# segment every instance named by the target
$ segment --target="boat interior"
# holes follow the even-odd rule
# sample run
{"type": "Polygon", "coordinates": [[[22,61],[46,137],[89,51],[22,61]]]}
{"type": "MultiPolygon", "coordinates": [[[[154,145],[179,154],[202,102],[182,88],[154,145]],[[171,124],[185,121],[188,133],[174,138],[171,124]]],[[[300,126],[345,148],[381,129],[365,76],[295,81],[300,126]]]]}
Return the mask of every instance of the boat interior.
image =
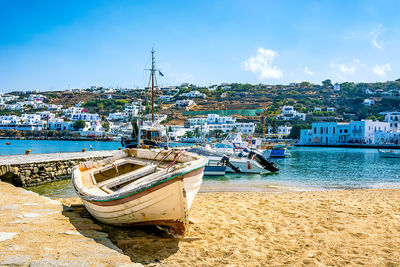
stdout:
{"type": "Polygon", "coordinates": [[[133,149],[127,149],[128,154],[121,158],[113,158],[103,160],[97,163],[89,162],[84,163],[79,166],[80,174],[80,179],[86,192],[91,195],[102,195],[104,196],[116,193],[124,192],[144,184],[161,178],[172,171],[178,170],[190,165],[189,161],[194,159],[194,157],[188,157],[183,151],[171,150],[161,150],[154,153],[145,153],[139,157],[129,153],[129,151],[138,151],[133,149]]]}

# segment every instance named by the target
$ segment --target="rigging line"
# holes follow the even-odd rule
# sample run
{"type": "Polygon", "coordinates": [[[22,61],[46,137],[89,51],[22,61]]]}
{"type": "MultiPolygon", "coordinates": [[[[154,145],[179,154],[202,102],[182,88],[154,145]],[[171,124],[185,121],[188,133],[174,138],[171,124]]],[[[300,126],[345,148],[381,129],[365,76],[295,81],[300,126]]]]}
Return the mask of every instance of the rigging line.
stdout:
{"type": "Polygon", "coordinates": [[[144,89],[145,85],[146,71],[148,64],[149,66],[150,56],[148,56],[147,61],[143,69],[142,74],[142,79],[141,84],[143,87],[144,89]]]}

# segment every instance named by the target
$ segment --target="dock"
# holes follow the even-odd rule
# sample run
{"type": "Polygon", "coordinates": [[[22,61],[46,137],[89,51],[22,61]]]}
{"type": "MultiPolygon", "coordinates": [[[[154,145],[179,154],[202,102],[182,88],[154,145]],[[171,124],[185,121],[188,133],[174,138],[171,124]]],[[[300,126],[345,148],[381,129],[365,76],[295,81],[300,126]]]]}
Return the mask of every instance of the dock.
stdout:
{"type": "Polygon", "coordinates": [[[115,151],[87,151],[85,152],[53,153],[43,154],[16,155],[4,156],[0,156],[0,181],[7,182],[16,186],[25,187],[36,186],[38,185],[63,179],[67,179],[71,177],[72,167],[82,162],[90,160],[98,160],[112,156],[115,151]]]}

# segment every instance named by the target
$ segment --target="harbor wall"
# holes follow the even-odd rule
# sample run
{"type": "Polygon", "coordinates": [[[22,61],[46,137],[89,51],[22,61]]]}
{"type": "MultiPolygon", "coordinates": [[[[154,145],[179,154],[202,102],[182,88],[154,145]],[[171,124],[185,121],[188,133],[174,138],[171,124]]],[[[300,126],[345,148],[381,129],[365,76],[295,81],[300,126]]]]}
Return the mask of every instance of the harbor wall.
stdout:
{"type": "MultiPolygon", "coordinates": [[[[33,159],[25,160],[22,156],[18,156],[22,159],[13,161],[3,162],[0,158],[0,181],[6,182],[21,187],[28,187],[35,186],[59,180],[71,178],[72,168],[82,162],[90,160],[100,160],[112,156],[110,152],[99,155],[92,156],[88,154],[80,152],[80,157],[75,156],[70,159],[64,155],[61,159],[55,155],[61,153],[54,153],[54,157],[50,154],[40,154],[32,155],[33,159]],[[44,161],[42,155],[46,155],[44,161]],[[39,160],[35,162],[35,156],[39,160]]],[[[67,154],[76,154],[74,153],[64,153],[67,154]]],[[[14,156],[10,156],[11,159],[14,156]]]]}

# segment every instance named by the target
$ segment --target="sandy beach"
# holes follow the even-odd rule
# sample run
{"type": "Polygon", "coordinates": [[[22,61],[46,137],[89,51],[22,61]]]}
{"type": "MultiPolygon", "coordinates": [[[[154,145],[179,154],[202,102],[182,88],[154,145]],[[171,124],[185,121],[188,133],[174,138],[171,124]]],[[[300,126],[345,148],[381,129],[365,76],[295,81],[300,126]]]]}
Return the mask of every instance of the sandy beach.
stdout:
{"type": "MultiPolygon", "coordinates": [[[[154,227],[123,229],[101,225],[108,234],[110,239],[122,249],[132,260],[146,265],[181,266],[216,266],[220,265],[241,266],[300,266],[304,265],[317,266],[359,265],[378,266],[400,266],[400,190],[346,190],[340,191],[289,192],[282,193],[268,192],[201,193],[197,196],[191,211],[191,224],[186,238],[179,242],[171,238],[165,233],[154,227]]],[[[72,205],[73,211],[84,217],[90,216],[82,206],[79,198],[61,199],[66,206],[72,205]]]]}

